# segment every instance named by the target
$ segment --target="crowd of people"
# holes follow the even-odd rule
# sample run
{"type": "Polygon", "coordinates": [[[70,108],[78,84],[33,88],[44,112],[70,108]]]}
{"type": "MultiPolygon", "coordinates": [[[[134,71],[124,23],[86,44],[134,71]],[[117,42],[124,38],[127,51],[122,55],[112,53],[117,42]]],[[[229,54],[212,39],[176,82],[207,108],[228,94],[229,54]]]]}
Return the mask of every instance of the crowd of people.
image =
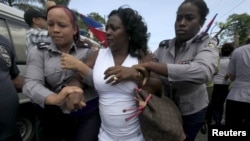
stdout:
{"type": "Polygon", "coordinates": [[[218,46],[218,39],[200,31],[206,20],[209,10],[204,0],[184,0],[177,9],[175,25],[175,37],[161,41],[158,47],[152,54],[149,50],[147,43],[150,37],[146,23],[141,15],[135,10],[127,6],[123,6],[113,10],[109,14],[105,29],[108,47],[95,50],[84,40],[80,38],[76,15],[72,10],[64,6],[58,5],[52,1],[48,1],[45,14],[36,9],[30,9],[25,12],[24,17],[25,21],[30,27],[26,35],[27,56],[26,65],[26,72],[24,76],[19,76],[19,71],[15,63],[15,55],[9,42],[0,35],[0,87],[5,93],[0,93],[1,99],[0,113],[5,113],[0,115],[0,141],[18,141],[22,140],[17,128],[16,121],[18,106],[18,98],[15,89],[20,90],[33,101],[36,117],[36,141],[43,141],[134,141],[144,141],[145,139],[142,133],[138,116],[133,116],[137,113],[137,109],[124,111],[126,109],[137,106],[134,90],[139,87],[153,94],[161,94],[167,96],[173,100],[182,115],[183,127],[186,136],[184,141],[194,141],[199,131],[205,123],[221,125],[225,113],[225,124],[229,126],[249,126],[250,120],[250,99],[249,95],[250,67],[250,44],[234,49],[233,43],[225,43],[219,51],[218,46]],[[209,97],[208,82],[212,82],[213,89],[209,97]],[[223,109],[226,101],[226,112],[223,109]]]}

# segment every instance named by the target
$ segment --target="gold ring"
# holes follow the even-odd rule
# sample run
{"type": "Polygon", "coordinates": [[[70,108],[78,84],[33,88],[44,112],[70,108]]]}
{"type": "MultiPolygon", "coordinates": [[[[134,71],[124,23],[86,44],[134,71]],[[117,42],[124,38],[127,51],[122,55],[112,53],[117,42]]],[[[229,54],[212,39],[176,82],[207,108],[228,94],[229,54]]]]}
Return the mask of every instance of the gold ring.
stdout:
{"type": "Polygon", "coordinates": [[[118,79],[114,74],[113,79],[113,80],[115,83],[118,79]]]}

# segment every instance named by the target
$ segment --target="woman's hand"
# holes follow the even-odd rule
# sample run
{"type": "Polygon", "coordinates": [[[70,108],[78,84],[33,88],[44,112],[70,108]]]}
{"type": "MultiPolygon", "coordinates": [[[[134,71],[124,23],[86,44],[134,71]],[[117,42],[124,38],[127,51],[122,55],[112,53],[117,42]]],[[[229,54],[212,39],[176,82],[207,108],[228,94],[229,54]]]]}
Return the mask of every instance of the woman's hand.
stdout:
{"type": "Polygon", "coordinates": [[[143,74],[143,80],[141,84],[141,86],[144,86],[147,82],[150,76],[150,71],[147,70],[144,66],[139,64],[140,65],[135,65],[131,67],[135,69],[141,73],[142,76],[143,74]]]}
{"type": "Polygon", "coordinates": [[[137,80],[140,76],[138,71],[134,68],[129,67],[117,66],[113,66],[115,67],[111,67],[107,69],[104,73],[105,76],[104,79],[107,80],[106,83],[112,83],[112,85],[114,85],[120,83],[120,82],[128,80],[137,81],[137,80]]]}
{"type": "Polygon", "coordinates": [[[64,87],[58,94],[52,94],[46,97],[45,102],[48,105],[52,105],[61,106],[65,104],[66,100],[69,95],[77,93],[79,94],[83,94],[83,93],[82,89],[76,86],[68,86],[64,87]]]}
{"type": "Polygon", "coordinates": [[[82,93],[73,93],[69,95],[66,99],[66,106],[67,110],[72,111],[76,111],[81,109],[86,106],[86,103],[84,101],[84,97],[82,93]]]}
{"type": "Polygon", "coordinates": [[[78,71],[79,69],[79,67],[82,62],[78,59],[71,55],[70,54],[62,53],[61,58],[61,67],[62,69],[66,69],[78,71]]]}
{"type": "Polygon", "coordinates": [[[52,6],[56,5],[55,1],[53,0],[48,0],[46,3],[46,9],[50,8],[52,6]]]}

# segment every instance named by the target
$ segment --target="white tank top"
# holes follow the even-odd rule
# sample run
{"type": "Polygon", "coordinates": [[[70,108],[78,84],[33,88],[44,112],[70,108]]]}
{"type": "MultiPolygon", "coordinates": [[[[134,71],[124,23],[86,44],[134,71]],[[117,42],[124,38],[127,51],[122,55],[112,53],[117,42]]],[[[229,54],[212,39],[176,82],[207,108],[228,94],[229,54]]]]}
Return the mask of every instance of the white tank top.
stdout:
{"type": "MultiPolygon", "coordinates": [[[[108,47],[105,49],[100,49],[93,70],[93,75],[94,85],[99,95],[99,104],[100,114],[102,122],[101,121],[101,126],[104,130],[110,134],[117,136],[125,136],[140,132],[140,127],[138,117],[132,119],[128,121],[124,120],[129,117],[135,113],[135,110],[124,112],[122,110],[133,107],[136,107],[136,103],[134,99],[134,89],[138,86],[132,81],[125,81],[120,83],[116,85],[106,84],[104,78],[104,73],[106,69],[115,65],[111,51],[108,47]]],[[[138,59],[129,55],[128,55],[121,66],[130,67],[138,63],[138,59]]]]}

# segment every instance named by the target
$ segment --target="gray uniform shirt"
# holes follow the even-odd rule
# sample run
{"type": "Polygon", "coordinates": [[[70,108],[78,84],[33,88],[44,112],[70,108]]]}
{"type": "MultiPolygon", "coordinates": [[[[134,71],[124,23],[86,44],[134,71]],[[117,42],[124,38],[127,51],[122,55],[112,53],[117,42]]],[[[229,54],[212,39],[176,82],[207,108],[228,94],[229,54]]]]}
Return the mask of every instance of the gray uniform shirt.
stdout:
{"type": "Polygon", "coordinates": [[[161,77],[163,81],[166,93],[170,94],[171,92],[173,98],[177,105],[180,109],[182,115],[189,115],[197,112],[208,106],[208,97],[206,89],[206,83],[211,80],[216,68],[218,63],[219,55],[217,49],[215,48],[217,41],[211,38],[207,35],[205,35],[199,40],[195,37],[186,42],[179,50],[179,51],[176,57],[175,52],[175,38],[171,40],[161,42],[159,47],[154,54],[156,58],[159,62],[167,64],[168,72],[168,77],[163,76],[161,77]]]}
{"type": "Polygon", "coordinates": [[[248,44],[248,45],[237,48],[232,54],[230,64],[229,62],[229,67],[228,69],[229,73],[235,75],[235,79],[233,82],[229,93],[227,99],[237,101],[243,102],[250,103],[250,44],[248,44]]]}
{"type": "MultiPolygon", "coordinates": [[[[23,88],[24,94],[31,98],[34,102],[38,104],[42,107],[44,107],[45,98],[49,95],[54,93],[58,93],[70,80],[75,72],[70,70],[63,70],[61,67],[61,60],[60,62],[62,52],[52,43],[46,43],[42,42],[36,47],[30,49],[27,59],[27,65],[25,77],[25,84],[23,88]]],[[[92,50],[88,48],[81,47],[77,47],[74,43],[68,53],[72,55],[80,60],[84,61],[92,50]]],[[[89,98],[87,100],[97,97],[97,93],[86,94],[86,91],[85,96],[89,98]],[[90,94],[92,96],[86,96],[90,94]]]]}

